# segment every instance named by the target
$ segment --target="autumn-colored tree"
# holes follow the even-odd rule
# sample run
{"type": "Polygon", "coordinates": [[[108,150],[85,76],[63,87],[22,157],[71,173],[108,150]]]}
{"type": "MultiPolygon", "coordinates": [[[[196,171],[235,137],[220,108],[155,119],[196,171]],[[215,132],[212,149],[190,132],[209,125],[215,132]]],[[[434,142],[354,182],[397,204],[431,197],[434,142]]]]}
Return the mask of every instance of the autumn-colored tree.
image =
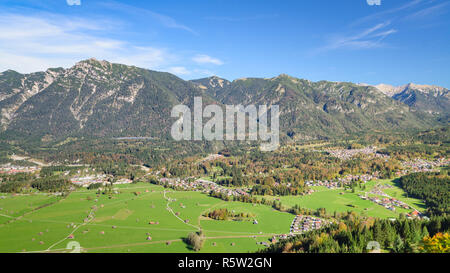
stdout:
{"type": "Polygon", "coordinates": [[[423,247],[421,247],[422,250],[428,253],[450,253],[450,235],[447,233],[438,233],[432,237],[428,236],[426,236],[423,240],[423,247]]]}
{"type": "Polygon", "coordinates": [[[338,228],[339,232],[347,231],[347,226],[344,222],[340,222],[338,226],[338,228]]]}

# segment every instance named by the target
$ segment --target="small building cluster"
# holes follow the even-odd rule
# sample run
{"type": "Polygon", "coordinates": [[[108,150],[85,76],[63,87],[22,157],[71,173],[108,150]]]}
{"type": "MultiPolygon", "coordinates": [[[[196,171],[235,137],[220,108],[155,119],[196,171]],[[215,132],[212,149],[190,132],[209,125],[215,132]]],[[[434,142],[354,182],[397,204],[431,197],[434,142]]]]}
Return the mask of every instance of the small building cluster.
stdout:
{"type": "Polygon", "coordinates": [[[133,181],[129,179],[125,178],[121,178],[123,179],[120,179],[114,182],[114,185],[125,184],[131,184],[133,181]]]}
{"type": "Polygon", "coordinates": [[[217,159],[222,158],[225,156],[218,154],[210,154],[210,155],[202,159],[200,162],[201,163],[208,161],[216,160],[217,159]]]}
{"type": "Polygon", "coordinates": [[[179,189],[189,191],[200,191],[206,193],[214,192],[227,194],[225,195],[229,196],[233,196],[248,195],[248,193],[241,189],[234,189],[228,188],[221,186],[216,183],[207,180],[199,179],[194,181],[190,181],[178,178],[161,178],[160,181],[162,184],[175,189],[179,189]]]}
{"type": "Polygon", "coordinates": [[[325,150],[327,153],[334,157],[336,157],[342,160],[347,160],[361,154],[364,155],[370,155],[376,157],[385,158],[389,158],[389,156],[383,154],[377,153],[377,148],[373,146],[369,146],[361,149],[331,149],[325,150]]]}
{"type": "Polygon", "coordinates": [[[40,170],[40,167],[34,166],[20,166],[12,165],[9,163],[0,166],[0,174],[7,174],[9,175],[19,173],[32,173],[37,171],[40,170]]]}
{"type": "Polygon", "coordinates": [[[309,231],[322,228],[326,225],[330,224],[331,222],[321,218],[311,216],[303,215],[297,215],[294,219],[291,225],[290,232],[292,234],[296,233],[300,233],[309,231]]]}
{"type": "Polygon", "coordinates": [[[87,187],[92,184],[100,183],[104,185],[105,185],[108,183],[107,178],[107,176],[103,174],[104,175],[96,175],[80,177],[78,176],[73,177],[70,179],[73,184],[84,187],[87,187]]]}
{"type": "Polygon", "coordinates": [[[366,193],[366,195],[359,195],[360,198],[365,200],[369,200],[373,202],[383,206],[387,209],[392,210],[390,211],[395,211],[395,207],[398,207],[406,209],[410,209],[409,205],[395,198],[393,198],[384,192],[383,193],[383,189],[391,188],[394,187],[388,184],[383,184],[381,185],[377,185],[368,193],[374,195],[376,196],[374,196],[368,197],[366,193]]]}
{"type": "Polygon", "coordinates": [[[372,197],[360,196],[361,198],[365,200],[369,200],[380,205],[386,207],[384,208],[388,209],[392,211],[395,211],[395,207],[398,207],[406,209],[410,209],[410,206],[403,202],[394,198],[390,197],[378,198],[380,197],[372,197]]]}
{"type": "Polygon", "coordinates": [[[374,172],[373,174],[369,174],[353,175],[350,174],[333,180],[322,180],[324,181],[319,180],[311,181],[313,180],[307,181],[304,183],[308,186],[324,186],[330,189],[334,189],[343,187],[345,185],[349,185],[354,181],[361,181],[364,183],[368,182],[366,181],[374,180],[379,178],[378,173],[379,172],[374,172]]]}
{"type": "Polygon", "coordinates": [[[429,220],[429,218],[428,217],[423,215],[423,214],[416,210],[415,210],[410,213],[406,214],[406,217],[409,219],[420,219],[429,220]]]}
{"type": "Polygon", "coordinates": [[[411,172],[409,173],[422,172],[427,172],[438,171],[438,168],[442,166],[449,165],[450,163],[450,159],[448,158],[442,158],[432,161],[433,160],[428,160],[417,158],[416,159],[409,161],[402,162],[402,166],[406,169],[406,173],[411,172]]]}
{"type": "MultiPolygon", "coordinates": [[[[105,185],[109,183],[105,174],[100,175],[99,173],[98,175],[82,176],[84,177],[77,176],[73,177],[70,179],[73,184],[84,187],[88,187],[89,185],[99,183],[103,185],[105,185]]],[[[114,185],[124,184],[128,184],[132,183],[132,180],[124,178],[114,181],[114,185]]]]}

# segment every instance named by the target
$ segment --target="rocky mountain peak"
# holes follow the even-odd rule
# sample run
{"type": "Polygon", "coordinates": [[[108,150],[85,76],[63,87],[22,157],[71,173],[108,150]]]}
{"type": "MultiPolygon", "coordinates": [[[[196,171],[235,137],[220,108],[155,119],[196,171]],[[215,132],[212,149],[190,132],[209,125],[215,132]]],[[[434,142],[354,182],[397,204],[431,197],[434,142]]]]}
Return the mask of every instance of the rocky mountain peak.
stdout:
{"type": "MultiPolygon", "coordinates": [[[[432,117],[410,110],[409,105],[433,113],[446,113],[450,107],[442,97],[424,98],[418,95],[388,98],[373,88],[366,88],[350,83],[338,83],[326,81],[312,82],[283,74],[273,78],[245,78],[231,82],[216,76],[190,81],[185,81],[168,73],[157,72],[130,66],[112,63],[91,58],[77,63],[69,69],[57,68],[41,72],[15,76],[0,76],[0,124],[4,131],[22,132],[31,135],[52,135],[56,136],[81,135],[107,136],[116,135],[163,135],[169,133],[171,124],[170,111],[173,105],[192,103],[192,98],[201,95],[219,104],[267,105],[278,104],[282,110],[281,118],[281,128],[290,130],[309,137],[319,137],[344,134],[377,128],[422,128],[433,123],[432,117]],[[426,108],[422,105],[435,105],[426,108]],[[401,104],[393,99],[406,103],[401,104]]],[[[427,91],[430,87],[418,86],[427,91]]],[[[396,89],[385,85],[385,89],[396,89]]]]}
{"type": "Polygon", "coordinates": [[[105,69],[110,68],[112,64],[110,62],[103,60],[100,61],[94,58],[88,58],[90,59],[83,60],[76,63],[72,68],[101,68],[105,69]]]}
{"type": "Polygon", "coordinates": [[[211,77],[209,82],[212,87],[219,87],[223,88],[224,86],[225,85],[229,84],[229,81],[226,80],[218,77],[217,76],[213,76],[211,77]]]}
{"type": "Polygon", "coordinates": [[[405,88],[401,86],[397,87],[392,85],[386,84],[380,83],[382,84],[380,84],[373,86],[386,95],[391,97],[400,92],[405,88]]]}
{"type": "Polygon", "coordinates": [[[391,97],[398,94],[409,90],[413,90],[428,94],[435,95],[441,95],[449,91],[446,88],[434,85],[424,85],[412,83],[410,83],[403,85],[399,86],[395,86],[387,84],[381,84],[375,85],[373,86],[383,93],[391,97]]]}
{"type": "Polygon", "coordinates": [[[411,89],[436,96],[439,95],[444,95],[448,94],[448,89],[446,89],[446,88],[434,85],[423,85],[411,83],[410,83],[406,85],[405,89],[411,89]]]}

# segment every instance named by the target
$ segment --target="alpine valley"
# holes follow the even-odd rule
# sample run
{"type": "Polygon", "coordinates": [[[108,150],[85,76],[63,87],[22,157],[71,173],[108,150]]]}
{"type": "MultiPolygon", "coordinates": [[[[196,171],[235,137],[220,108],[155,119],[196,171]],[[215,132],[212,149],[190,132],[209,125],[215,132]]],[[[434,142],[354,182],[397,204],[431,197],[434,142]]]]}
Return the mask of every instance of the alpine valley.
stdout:
{"type": "MultiPolygon", "coordinates": [[[[272,78],[243,78],[230,81],[215,76],[188,81],[171,74],[92,59],[77,62],[72,68],[51,68],[43,72],[22,74],[9,70],[0,74],[0,252],[70,252],[142,252],[164,252],[187,253],[192,252],[241,253],[256,252],[362,253],[372,251],[397,253],[414,252],[449,252],[443,245],[449,237],[449,156],[450,139],[448,90],[442,87],[411,84],[399,87],[324,81],[314,82],[282,74],[272,78]],[[171,118],[172,107],[179,104],[194,106],[194,98],[201,96],[204,105],[278,105],[280,113],[280,145],[274,152],[261,151],[258,141],[175,141],[170,134],[175,118],[171,118]],[[374,241],[378,243],[374,249],[368,248],[374,241]]],[[[179,268],[213,268],[218,261],[189,259],[179,260],[179,268]]],[[[251,264],[256,267],[270,265],[270,258],[250,260],[229,258],[227,265],[251,264]]]]}

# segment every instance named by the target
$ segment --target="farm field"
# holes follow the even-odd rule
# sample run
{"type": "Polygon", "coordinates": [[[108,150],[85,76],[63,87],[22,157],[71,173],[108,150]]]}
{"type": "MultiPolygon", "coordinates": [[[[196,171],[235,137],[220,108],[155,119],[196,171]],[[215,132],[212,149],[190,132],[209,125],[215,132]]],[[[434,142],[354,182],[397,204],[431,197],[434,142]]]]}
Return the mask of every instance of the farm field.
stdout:
{"type": "MultiPolygon", "coordinates": [[[[8,223],[0,226],[0,252],[66,252],[71,250],[66,249],[68,242],[77,241],[84,252],[192,252],[182,240],[191,232],[202,228],[206,238],[203,252],[244,252],[255,251],[262,246],[256,242],[266,241],[274,234],[288,233],[293,215],[276,211],[268,206],[223,201],[198,192],[186,192],[164,191],[164,187],[148,184],[141,183],[137,184],[117,186],[121,192],[110,199],[105,195],[97,196],[96,191],[80,190],[73,192],[66,198],[50,206],[41,208],[8,223]],[[252,221],[217,221],[200,216],[212,207],[226,207],[239,212],[251,212],[260,223],[255,225],[252,221]],[[92,211],[96,212],[94,218],[87,217],[92,211]]],[[[13,207],[22,200],[8,196],[4,199],[0,199],[0,207],[13,207]]]]}
{"type": "Polygon", "coordinates": [[[373,217],[388,218],[393,218],[398,217],[400,213],[408,213],[412,211],[399,208],[394,212],[387,209],[369,200],[364,200],[357,196],[369,191],[378,183],[391,185],[393,187],[388,189],[382,189],[385,193],[404,202],[422,212],[425,208],[425,205],[423,201],[418,199],[405,197],[405,193],[393,180],[389,180],[384,180],[369,181],[366,185],[366,191],[357,190],[353,193],[339,189],[329,189],[322,186],[314,187],[315,192],[313,194],[305,196],[285,196],[277,197],[267,196],[263,198],[271,200],[277,199],[285,206],[291,207],[298,204],[300,207],[312,209],[325,208],[330,213],[334,212],[355,211],[361,214],[373,217]]]}
{"type": "Polygon", "coordinates": [[[32,194],[11,195],[5,194],[0,194],[0,225],[5,223],[15,218],[31,212],[33,210],[43,206],[51,204],[59,200],[60,198],[53,195],[42,193],[34,193],[32,194]]]}
{"type": "Polygon", "coordinates": [[[384,180],[379,180],[379,183],[386,184],[392,186],[392,188],[388,188],[383,190],[384,192],[392,197],[404,202],[410,205],[419,211],[425,211],[426,207],[424,201],[416,198],[408,197],[404,190],[403,190],[395,179],[389,180],[390,179],[386,179],[384,180]]]}
{"type": "MultiPolygon", "coordinates": [[[[289,228],[294,216],[288,213],[278,211],[266,205],[237,202],[228,202],[208,196],[199,192],[175,191],[147,183],[138,183],[116,186],[119,193],[112,196],[97,194],[95,190],[80,189],[65,197],[58,197],[47,194],[17,195],[4,194],[0,201],[0,252],[69,252],[68,243],[74,241],[79,243],[83,252],[175,252],[180,253],[192,251],[183,240],[191,232],[201,229],[206,239],[201,252],[253,252],[263,247],[260,242],[267,242],[273,235],[289,233],[289,228]],[[236,213],[251,213],[255,217],[244,221],[218,221],[203,216],[206,211],[223,208],[236,213]],[[88,217],[92,212],[95,217],[88,217]],[[253,220],[259,222],[254,225],[253,220]]],[[[361,199],[357,194],[363,194],[363,190],[358,190],[353,193],[339,189],[329,189],[325,187],[314,187],[315,191],[312,195],[303,196],[263,197],[270,200],[277,199],[286,207],[297,206],[312,209],[324,208],[330,213],[336,211],[340,212],[352,210],[367,216],[386,218],[397,217],[400,212],[411,212],[403,209],[398,209],[394,212],[368,200],[361,199]]],[[[406,197],[394,180],[378,180],[367,182],[365,191],[369,191],[377,184],[390,184],[391,188],[383,189],[384,192],[421,210],[425,207],[421,200],[406,197]]]]}

